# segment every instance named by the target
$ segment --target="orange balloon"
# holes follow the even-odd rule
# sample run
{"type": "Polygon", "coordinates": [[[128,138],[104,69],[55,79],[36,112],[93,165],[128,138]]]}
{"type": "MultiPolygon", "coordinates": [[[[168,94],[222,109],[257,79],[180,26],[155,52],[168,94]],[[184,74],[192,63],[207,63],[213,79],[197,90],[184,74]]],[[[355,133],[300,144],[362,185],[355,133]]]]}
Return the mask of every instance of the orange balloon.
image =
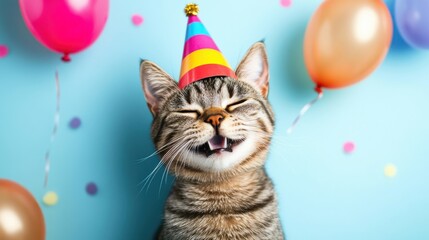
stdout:
{"type": "Polygon", "coordinates": [[[45,240],[45,226],[43,214],[38,204],[31,194],[25,188],[14,182],[0,178],[0,240],[45,240]]]}
{"type": "Polygon", "coordinates": [[[388,9],[382,0],[325,0],[313,16],[307,27],[304,43],[304,53],[305,63],[312,80],[316,83],[317,87],[336,88],[348,86],[361,80],[371,73],[381,62],[387,54],[392,38],[392,20],[388,9]]]}

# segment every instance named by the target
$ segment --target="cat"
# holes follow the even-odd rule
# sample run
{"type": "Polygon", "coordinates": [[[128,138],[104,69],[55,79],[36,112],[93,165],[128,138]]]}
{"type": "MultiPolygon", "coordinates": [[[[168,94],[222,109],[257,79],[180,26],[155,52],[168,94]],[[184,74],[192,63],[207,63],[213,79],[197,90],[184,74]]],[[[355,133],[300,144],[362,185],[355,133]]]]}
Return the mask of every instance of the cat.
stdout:
{"type": "Polygon", "coordinates": [[[269,71],[266,51],[264,42],[258,42],[252,45],[236,69],[237,80],[229,77],[212,77],[197,81],[180,90],[176,82],[155,63],[143,60],[140,65],[140,74],[143,90],[148,107],[153,116],[151,135],[162,162],[176,178],[170,194],[166,202],[164,219],[158,238],[164,240],[187,239],[258,239],[280,240],[284,238],[279,218],[277,198],[272,183],[265,170],[264,165],[274,128],[274,117],[272,109],[267,99],[269,87],[269,71]]]}

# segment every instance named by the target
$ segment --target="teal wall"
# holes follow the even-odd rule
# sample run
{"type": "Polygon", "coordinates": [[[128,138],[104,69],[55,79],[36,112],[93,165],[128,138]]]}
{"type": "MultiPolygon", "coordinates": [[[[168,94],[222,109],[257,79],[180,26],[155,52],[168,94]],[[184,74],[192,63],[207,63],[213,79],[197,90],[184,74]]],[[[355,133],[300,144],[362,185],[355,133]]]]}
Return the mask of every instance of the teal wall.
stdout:
{"type": "MultiPolygon", "coordinates": [[[[156,166],[158,159],[154,157],[142,162],[137,161],[155,151],[149,136],[151,118],[141,91],[138,68],[140,58],[153,60],[178,79],[186,22],[183,11],[186,1],[119,1],[111,0],[110,16],[103,33],[94,45],[79,54],[73,55],[71,63],[62,63],[59,55],[44,48],[31,36],[21,17],[17,0],[0,0],[0,43],[9,46],[9,56],[0,59],[0,177],[17,181],[31,191],[41,204],[47,224],[47,240],[84,240],[149,239],[156,230],[162,216],[163,204],[173,178],[161,183],[162,173],[157,174],[150,187],[142,189],[140,183],[156,166]],[[55,88],[54,73],[58,70],[61,83],[61,121],[57,137],[52,147],[52,164],[48,188],[43,188],[44,166],[44,154],[49,143],[55,109],[55,88]],[[48,189],[57,192],[60,198],[57,205],[47,208],[40,201],[48,189]],[[85,194],[85,185],[90,181],[96,182],[100,190],[96,196],[85,194]],[[68,126],[69,120],[76,116],[82,118],[82,126],[74,131],[68,126]],[[131,23],[131,16],[136,13],[141,14],[146,21],[138,28],[131,23]]],[[[295,0],[289,8],[282,7],[279,1],[197,1],[200,5],[200,17],[232,66],[236,66],[249,46],[260,39],[266,40],[271,70],[271,85],[270,100],[276,113],[277,127],[267,168],[276,185],[280,200],[280,212],[285,231],[289,240],[378,240],[429,239],[429,173],[429,110],[428,103],[429,75],[429,52],[408,47],[396,32],[389,54],[379,68],[365,80],[349,88],[325,92],[325,98],[311,109],[291,135],[286,135],[286,130],[302,106],[316,95],[303,63],[302,44],[306,24],[322,0],[295,0]],[[384,176],[384,167],[391,162],[399,169],[395,178],[384,176]],[[356,143],[356,150],[351,154],[345,154],[341,148],[346,140],[356,143]]]]}

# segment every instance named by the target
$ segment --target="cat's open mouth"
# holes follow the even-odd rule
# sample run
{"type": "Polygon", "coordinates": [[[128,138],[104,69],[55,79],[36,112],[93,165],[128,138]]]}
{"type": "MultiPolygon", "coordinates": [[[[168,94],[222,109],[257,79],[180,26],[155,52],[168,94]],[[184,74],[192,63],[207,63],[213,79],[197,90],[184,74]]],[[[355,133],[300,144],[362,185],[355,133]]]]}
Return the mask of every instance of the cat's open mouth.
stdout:
{"type": "Polygon", "coordinates": [[[243,139],[237,140],[233,140],[222,136],[220,135],[216,135],[207,142],[206,143],[195,148],[195,151],[202,154],[205,154],[207,157],[215,153],[219,154],[224,151],[233,152],[233,148],[245,140],[243,139]]]}

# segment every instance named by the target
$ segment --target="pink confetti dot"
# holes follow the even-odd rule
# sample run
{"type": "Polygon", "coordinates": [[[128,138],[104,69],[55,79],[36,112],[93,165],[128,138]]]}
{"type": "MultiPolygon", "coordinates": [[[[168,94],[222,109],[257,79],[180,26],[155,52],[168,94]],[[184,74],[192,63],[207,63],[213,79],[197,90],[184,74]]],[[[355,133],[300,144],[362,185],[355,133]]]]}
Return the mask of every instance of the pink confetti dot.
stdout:
{"type": "Polygon", "coordinates": [[[355,149],[355,144],[353,142],[349,141],[347,142],[345,142],[343,146],[343,148],[344,152],[349,154],[353,152],[355,149]]]}
{"type": "Polygon", "coordinates": [[[138,26],[142,24],[144,20],[142,16],[138,14],[134,14],[132,17],[132,23],[136,26],[138,26]]]}
{"type": "Polygon", "coordinates": [[[283,7],[290,7],[292,3],[292,0],[280,0],[280,5],[283,7]]]}
{"type": "Polygon", "coordinates": [[[5,45],[0,45],[0,58],[6,57],[8,54],[9,50],[7,46],[5,45]]]}

